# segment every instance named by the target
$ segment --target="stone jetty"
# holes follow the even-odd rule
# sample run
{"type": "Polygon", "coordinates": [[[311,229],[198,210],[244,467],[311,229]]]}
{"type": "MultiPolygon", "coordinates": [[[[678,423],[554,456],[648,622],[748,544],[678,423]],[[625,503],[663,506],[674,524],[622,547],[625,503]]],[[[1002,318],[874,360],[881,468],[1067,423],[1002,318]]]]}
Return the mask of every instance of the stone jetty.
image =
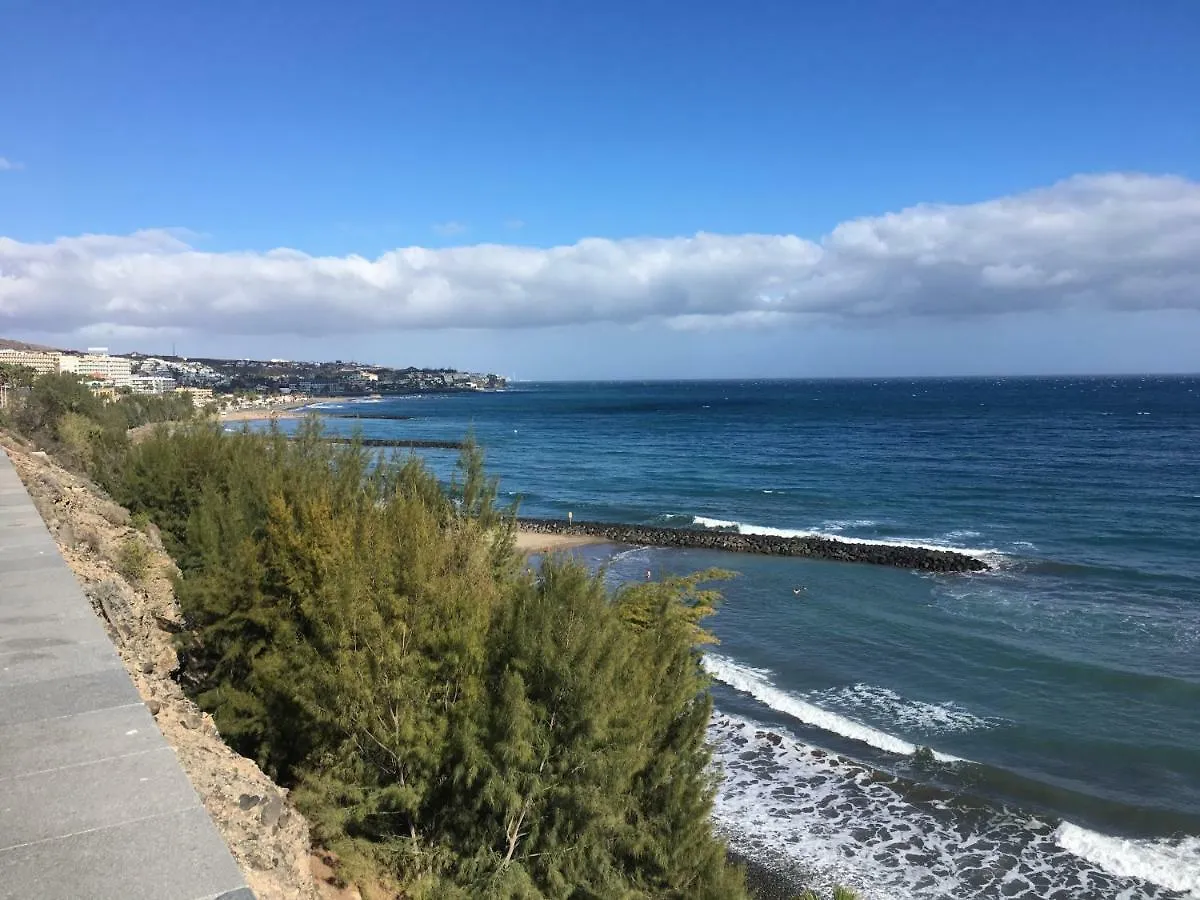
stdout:
{"type": "Polygon", "coordinates": [[[672,528],[656,526],[527,518],[521,518],[518,527],[532,533],[593,536],[616,543],[665,547],[706,549],[765,555],[785,556],[882,565],[913,570],[947,573],[976,572],[990,568],[981,559],[961,553],[906,545],[886,545],[835,540],[819,537],[784,537],[692,528],[672,528]]]}
{"type": "Polygon", "coordinates": [[[357,443],[365,447],[406,448],[431,449],[449,449],[460,450],[464,448],[464,443],[460,441],[425,440],[419,439],[391,439],[369,438],[337,437],[328,436],[323,439],[329,443],[340,444],[357,443]]]}

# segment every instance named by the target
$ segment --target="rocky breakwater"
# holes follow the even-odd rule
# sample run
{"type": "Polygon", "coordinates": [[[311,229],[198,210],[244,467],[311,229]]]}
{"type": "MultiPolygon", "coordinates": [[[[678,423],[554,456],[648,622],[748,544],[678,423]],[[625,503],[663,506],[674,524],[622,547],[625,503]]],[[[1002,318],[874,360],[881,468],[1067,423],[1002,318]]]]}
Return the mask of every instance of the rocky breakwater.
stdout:
{"type": "Polygon", "coordinates": [[[813,536],[786,537],[689,528],[671,528],[655,526],[522,518],[518,527],[532,533],[567,535],[588,535],[616,543],[665,547],[706,549],[766,555],[787,556],[882,565],[914,570],[947,573],[975,572],[988,569],[987,564],[978,558],[957,552],[907,545],[860,543],[813,536]]]}

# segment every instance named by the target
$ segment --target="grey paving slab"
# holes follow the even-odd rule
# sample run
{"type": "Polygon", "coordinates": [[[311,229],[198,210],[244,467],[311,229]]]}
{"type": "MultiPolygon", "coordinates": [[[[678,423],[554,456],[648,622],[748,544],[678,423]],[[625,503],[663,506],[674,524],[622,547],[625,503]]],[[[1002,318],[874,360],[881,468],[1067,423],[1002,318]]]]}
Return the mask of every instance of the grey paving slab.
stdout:
{"type": "Polygon", "coordinates": [[[74,607],[74,603],[62,603],[61,592],[80,591],[80,585],[72,572],[64,565],[60,568],[44,569],[39,570],[23,569],[19,571],[0,568],[0,610],[8,604],[43,596],[56,608],[64,609],[74,607]]]}
{"type": "Polygon", "coordinates": [[[5,454],[0,451],[0,898],[67,898],[85,900],[253,900],[231,856],[137,692],[77,580],[70,571],[5,454]]]}
{"type": "Polygon", "coordinates": [[[43,523],[37,511],[29,507],[8,506],[0,509],[0,536],[18,529],[30,530],[35,526],[41,527],[43,523]]]}
{"type": "Polygon", "coordinates": [[[57,545],[47,532],[35,533],[27,527],[20,529],[11,529],[4,531],[0,531],[0,567],[9,559],[14,559],[21,555],[27,555],[33,553],[51,553],[58,554],[57,545]]]}
{"type": "Polygon", "coordinates": [[[40,648],[28,647],[33,639],[27,638],[27,648],[0,653],[0,691],[7,691],[11,686],[112,671],[125,675],[125,671],[110,641],[104,637],[91,641],[77,642],[47,643],[55,637],[48,635],[40,648]]]}
{"type": "Polygon", "coordinates": [[[28,646],[30,641],[63,640],[78,642],[97,640],[105,636],[103,626],[91,610],[47,611],[45,604],[23,602],[19,603],[0,603],[0,653],[28,646]],[[53,636],[47,637],[48,632],[53,636]]]}
{"type": "Polygon", "coordinates": [[[43,572],[56,569],[64,564],[61,556],[55,551],[40,551],[35,553],[20,555],[14,558],[3,560],[2,569],[7,572],[43,572]]]}
{"type": "Polygon", "coordinates": [[[6,850],[0,853],[0,900],[208,900],[254,900],[203,809],[197,807],[6,850]]]}
{"type": "Polygon", "coordinates": [[[141,699],[125,671],[105,671],[99,673],[35,682],[7,687],[0,691],[0,728],[22,723],[104,709],[141,704],[141,699]]]}
{"type": "Polygon", "coordinates": [[[171,749],[160,741],[154,748],[133,754],[0,780],[0,850],[64,835],[110,826],[117,823],[179,811],[198,804],[198,799],[171,749]]]}
{"type": "Polygon", "coordinates": [[[161,746],[159,729],[143,703],[23,723],[0,729],[0,795],[5,791],[5,780],[147,751],[161,746]]]}

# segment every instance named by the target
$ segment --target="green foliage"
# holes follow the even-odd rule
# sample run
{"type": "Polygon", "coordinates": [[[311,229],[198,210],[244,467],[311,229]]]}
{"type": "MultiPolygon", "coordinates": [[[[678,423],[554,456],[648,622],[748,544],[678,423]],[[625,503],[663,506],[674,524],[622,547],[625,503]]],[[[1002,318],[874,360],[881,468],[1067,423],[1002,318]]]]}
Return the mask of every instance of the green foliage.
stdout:
{"type": "Polygon", "coordinates": [[[1,363],[0,368],[0,384],[7,385],[14,388],[29,388],[37,378],[37,371],[29,367],[14,365],[10,363],[1,363]]]}
{"type": "Polygon", "coordinates": [[[151,551],[140,539],[131,537],[126,539],[121,545],[117,552],[114,564],[117,571],[126,581],[135,586],[141,584],[149,572],[151,560],[151,551]]]}
{"type": "Polygon", "coordinates": [[[276,432],[230,435],[203,424],[153,436],[132,450],[111,490],[137,515],[153,518],[183,572],[176,589],[187,626],[180,643],[182,681],[216,721],[225,738],[291,788],[318,839],[341,854],[386,868],[414,898],[690,898],[730,900],[746,896],[740,872],[730,868],[711,828],[712,780],[704,734],[711,706],[696,647],[711,639],[700,625],[718,599],[700,586],[711,574],[606,593],[602,579],[569,561],[550,559],[537,577],[527,574],[512,550],[514,516],[496,506],[496,484],[484,474],[482,453],[470,442],[448,491],[417,459],[374,458],[359,445],[331,445],[307,422],[293,441],[276,432]]]}
{"type": "Polygon", "coordinates": [[[127,429],[141,425],[192,418],[193,410],[189,397],[173,395],[123,395],[117,402],[107,402],[96,397],[85,383],[74,374],[52,374],[30,379],[31,370],[15,371],[11,367],[0,367],[0,379],[15,385],[26,385],[8,418],[17,431],[55,453],[64,464],[89,473],[104,484],[113,480],[128,448],[127,429]]]}

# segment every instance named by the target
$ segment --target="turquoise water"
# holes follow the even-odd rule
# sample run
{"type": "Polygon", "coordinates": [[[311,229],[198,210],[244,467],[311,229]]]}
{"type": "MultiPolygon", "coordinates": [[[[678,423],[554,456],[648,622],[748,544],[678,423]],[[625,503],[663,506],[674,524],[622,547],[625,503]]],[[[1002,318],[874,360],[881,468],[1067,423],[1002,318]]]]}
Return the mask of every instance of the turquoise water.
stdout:
{"type": "MultiPolygon", "coordinates": [[[[958,548],[987,558],[993,570],[979,575],[934,576],[866,566],[647,548],[598,547],[585,552],[616,580],[717,566],[740,571],[713,626],[722,642],[707,657],[717,708],[710,734],[725,776],[715,814],[735,847],[783,871],[860,886],[868,898],[1022,898],[1200,897],[1200,453],[1200,378],[1145,378],[627,383],[517,385],[505,393],[399,398],[327,409],[364,417],[327,419],[328,428],[376,437],[456,438],[473,428],[505,490],[528,515],[807,533],[958,548]],[[934,750],[932,761],[912,756],[917,745],[934,750]]],[[[425,453],[439,471],[449,474],[453,453],[425,453]]]]}

